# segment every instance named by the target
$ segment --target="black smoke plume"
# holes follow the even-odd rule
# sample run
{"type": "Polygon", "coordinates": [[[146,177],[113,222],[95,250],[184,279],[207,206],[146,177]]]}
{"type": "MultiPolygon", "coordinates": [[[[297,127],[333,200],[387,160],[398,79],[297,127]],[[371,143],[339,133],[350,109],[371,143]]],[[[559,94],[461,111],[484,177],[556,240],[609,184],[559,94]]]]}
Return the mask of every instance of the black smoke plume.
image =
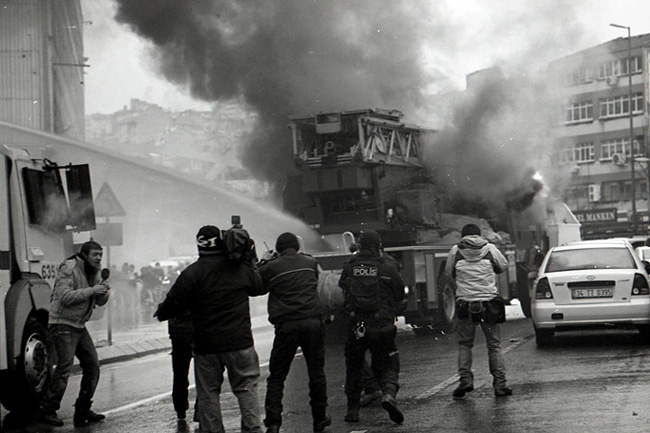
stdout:
{"type": "Polygon", "coordinates": [[[432,173],[444,192],[444,200],[454,212],[497,218],[506,217],[512,210],[521,212],[531,205],[544,185],[535,175],[539,168],[546,165],[553,140],[548,137],[552,120],[547,108],[551,105],[545,83],[530,77],[513,75],[499,68],[492,68],[475,73],[469,77],[467,90],[453,99],[449,125],[434,137],[427,149],[427,157],[432,173]]]}
{"type": "Polygon", "coordinates": [[[327,1],[286,0],[278,2],[269,1],[199,0],[186,1],[170,0],[119,0],[116,18],[155,45],[160,70],[169,81],[189,88],[193,97],[208,101],[242,100],[258,114],[259,123],[249,141],[241,149],[243,162],[257,177],[281,186],[293,164],[292,149],[287,124],[289,115],[366,108],[393,108],[412,114],[423,105],[423,91],[433,80],[423,66],[423,44],[433,36],[430,14],[422,12],[425,2],[378,1],[374,2],[341,0],[327,1]]]}

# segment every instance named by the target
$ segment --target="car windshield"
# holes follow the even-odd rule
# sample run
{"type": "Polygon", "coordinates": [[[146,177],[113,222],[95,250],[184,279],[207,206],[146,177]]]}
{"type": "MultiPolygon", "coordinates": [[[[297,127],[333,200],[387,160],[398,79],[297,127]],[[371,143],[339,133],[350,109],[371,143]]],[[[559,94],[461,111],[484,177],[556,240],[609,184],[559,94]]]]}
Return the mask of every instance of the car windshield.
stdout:
{"type": "Polygon", "coordinates": [[[628,250],[624,248],[586,248],[584,249],[573,249],[553,252],[550,257],[546,267],[546,272],[556,272],[585,269],[609,269],[613,268],[622,269],[632,269],[636,268],[636,264],[632,256],[628,250]]]}

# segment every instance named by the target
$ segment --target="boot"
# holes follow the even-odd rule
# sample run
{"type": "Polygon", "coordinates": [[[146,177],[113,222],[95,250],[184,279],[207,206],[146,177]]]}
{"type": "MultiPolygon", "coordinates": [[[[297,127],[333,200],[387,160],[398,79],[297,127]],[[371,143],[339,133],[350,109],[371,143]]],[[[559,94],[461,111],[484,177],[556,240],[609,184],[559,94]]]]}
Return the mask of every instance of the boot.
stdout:
{"type": "Polygon", "coordinates": [[[90,409],[92,402],[89,404],[82,404],[78,402],[75,405],[75,410],[73,418],[73,422],[75,427],[81,427],[91,423],[99,422],[105,419],[105,415],[101,414],[95,412],[90,409]]]}
{"type": "Polygon", "coordinates": [[[52,426],[59,427],[63,426],[64,422],[57,416],[56,412],[52,411],[48,411],[41,409],[37,414],[36,421],[45,424],[52,426]]]}
{"type": "Polygon", "coordinates": [[[382,398],[382,404],[381,402],[382,407],[388,412],[390,419],[394,422],[398,424],[402,423],[405,417],[397,405],[396,398],[389,394],[385,394],[382,398]]]}
{"type": "Polygon", "coordinates": [[[319,420],[318,421],[314,420],[313,425],[313,430],[315,433],[319,433],[324,431],[326,427],[331,425],[332,421],[330,416],[326,415],[325,415],[323,419],[319,420]]]}

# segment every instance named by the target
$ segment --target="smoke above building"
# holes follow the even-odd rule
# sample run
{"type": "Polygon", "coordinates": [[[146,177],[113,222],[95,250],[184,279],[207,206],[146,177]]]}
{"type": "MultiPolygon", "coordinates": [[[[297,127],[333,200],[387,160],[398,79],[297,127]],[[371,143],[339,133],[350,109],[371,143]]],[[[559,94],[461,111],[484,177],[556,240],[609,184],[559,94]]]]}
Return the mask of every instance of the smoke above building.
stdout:
{"type": "Polygon", "coordinates": [[[318,1],[290,0],[278,2],[219,0],[176,1],[162,0],[152,3],[144,0],[119,0],[116,19],[153,44],[159,71],[171,82],[189,88],[193,97],[206,101],[241,100],[258,115],[259,123],[240,151],[243,162],[253,175],[281,188],[294,163],[287,124],[288,115],[366,108],[401,109],[412,122],[427,126],[427,121],[439,115],[434,108],[444,106],[447,122],[429,151],[436,180],[448,187],[451,199],[488,203],[516,201],[530,188],[538,188],[529,181],[536,170],[539,145],[543,143],[544,118],[549,108],[540,96],[545,87],[530,74],[540,63],[569,49],[566,41],[578,41],[582,31],[571,19],[579,6],[556,0],[520,7],[509,14],[492,14],[496,21],[482,23],[480,28],[461,28],[446,3],[419,1],[318,1]],[[510,38],[517,33],[517,44],[492,51],[492,64],[504,65],[503,74],[474,84],[456,98],[439,100],[434,94],[452,90],[456,62],[471,61],[458,54],[472,44],[475,52],[510,38]],[[511,65],[512,55],[519,60],[511,65]]]}

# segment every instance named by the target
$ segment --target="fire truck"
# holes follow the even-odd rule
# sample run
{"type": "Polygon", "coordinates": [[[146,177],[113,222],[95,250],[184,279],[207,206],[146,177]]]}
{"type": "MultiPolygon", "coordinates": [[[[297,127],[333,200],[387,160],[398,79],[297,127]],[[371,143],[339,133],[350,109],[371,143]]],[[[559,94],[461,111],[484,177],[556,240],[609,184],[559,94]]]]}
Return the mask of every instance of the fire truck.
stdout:
{"type": "Polygon", "coordinates": [[[299,173],[288,177],[283,196],[284,210],[300,218],[316,230],[332,247],[332,252],[315,254],[324,270],[319,290],[324,304],[334,310],[342,304],[342,294],[336,285],[342,264],[350,257],[349,246],[363,229],[374,229],[381,235],[385,253],[398,260],[408,291],[408,305],[403,314],[406,322],[418,330],[454,330],[456,317],[454,281],[444,272],[447,255],[452,245],[459,241],[461,226],[468,222],[478,223],[484,236],[501,248],[509,262],[508,271],[499,276],[499,290],[505,300],[520,299],[524,314],[530,316],[530,282],[546,250],[552,246],[580,239],[580,225],[567,206],[561,203],[547,203],[542,210],[536,210],[538,223],[530,224],[519,209],[508,213],[506,220],[496,222],[509,233],[496,233],[486,219],[447,213],[442,198],[443,194],[430,176],[425,159],[424,148],[438,131],[404,123],[400,110],[364,109],[299,116],[291,116],[289,126],[292,136],[294,160],[299,173]]]}
{"type": "Polygon", "coordinates": [[[62,260],[74,254],[73,232],[82,232],[96,229],[89,166],[82,164],[60,165],[46,157],[47,149],[28,146],[14,147],[4,145],[0,149],[3,161],[0,165],[0,290],[2,299],[0,305],[0,395],[2,403],[9,410],[34,408],[40,401],[50,377],[54,351],[47,329],[50,297],[57,267],[62,260]]]}

